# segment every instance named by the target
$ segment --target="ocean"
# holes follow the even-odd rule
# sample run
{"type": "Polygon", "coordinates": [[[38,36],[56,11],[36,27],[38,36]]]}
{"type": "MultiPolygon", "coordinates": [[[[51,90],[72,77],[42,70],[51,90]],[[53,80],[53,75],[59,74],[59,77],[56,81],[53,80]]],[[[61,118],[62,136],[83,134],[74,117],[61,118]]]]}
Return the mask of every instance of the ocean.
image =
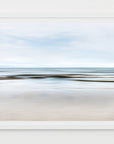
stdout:
{"type": "Polygon", "coordinates": [[[77,88],[113,88],[114,84],[114,68],[1,68],[0,71],[0,75],[1,85],[4,79],[6,83],[9,81],[11,82],[15,80],[16,81],[20,81],[23,83],[24,81],[31,82],[35,84],[42,84],[42,86],[45,87],[45,83],[48,88],[53,89],[54,87],[59,88],[67,87],[68,89],[77,88]],[[43,85],[44,83],[44,86],[43,85]]]}

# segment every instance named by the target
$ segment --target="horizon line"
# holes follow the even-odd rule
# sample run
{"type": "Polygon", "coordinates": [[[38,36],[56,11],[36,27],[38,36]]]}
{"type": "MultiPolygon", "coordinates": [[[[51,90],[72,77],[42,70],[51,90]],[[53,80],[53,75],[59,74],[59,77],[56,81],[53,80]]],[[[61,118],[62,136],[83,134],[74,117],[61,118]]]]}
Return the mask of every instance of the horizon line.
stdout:
{"type": "Polygon", "coordinates": [[[80,66],[82,67],[0,67],[1,68],[114,68],[114,65],[113,67],[109,66],[111,67],[107,66],[94,66],[96,67],[92,66],[84,67],[80,66]]]}

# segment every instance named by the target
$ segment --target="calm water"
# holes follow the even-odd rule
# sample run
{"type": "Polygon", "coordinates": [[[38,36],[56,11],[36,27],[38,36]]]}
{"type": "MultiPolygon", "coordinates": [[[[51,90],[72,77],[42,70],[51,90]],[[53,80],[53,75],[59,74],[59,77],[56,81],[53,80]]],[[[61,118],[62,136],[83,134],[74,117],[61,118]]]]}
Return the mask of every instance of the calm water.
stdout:
{"type": "Polygon", "coordinates": [[[39,85],[39,88],[43,88],[45,87],[48,89],[61,89],[65,88],[69,89],[78,88],[114,88],[114,68],[1,68],[0,71],[0,83],[9,83],[10,80],[10,84],[11,83],[15,81],[17,84],[21,82],[24,83],[29,83],[35,86],[35,85],[39,85]]]}

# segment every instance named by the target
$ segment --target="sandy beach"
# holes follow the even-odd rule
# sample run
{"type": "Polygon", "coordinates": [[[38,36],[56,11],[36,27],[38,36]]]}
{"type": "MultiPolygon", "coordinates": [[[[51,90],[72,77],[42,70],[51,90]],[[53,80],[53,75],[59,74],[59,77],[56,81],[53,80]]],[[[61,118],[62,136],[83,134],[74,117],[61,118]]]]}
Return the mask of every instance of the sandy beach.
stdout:
{"type": "Polygon", "coordinates": [[[8,90],[4,92],[0,93],[0,120],[3,121],[33,121],[87,121],[91,120],[98,121],[110,121],[114,120],[114,90],[112,89],[77,89],[70,92],[71,91],[66,91],[66,92],[58,90],[54,91],[35,91],[37,90],[31,91],[12,91],[14,92],[9,94],[8,90]]]}

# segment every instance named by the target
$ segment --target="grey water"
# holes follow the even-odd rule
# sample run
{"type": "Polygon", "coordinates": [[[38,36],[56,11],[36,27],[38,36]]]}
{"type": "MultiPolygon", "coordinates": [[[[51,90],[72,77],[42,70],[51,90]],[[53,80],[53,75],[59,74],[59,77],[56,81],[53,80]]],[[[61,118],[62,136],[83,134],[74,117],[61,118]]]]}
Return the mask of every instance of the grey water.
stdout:
{"type": "Polygon", "coordinates": [[[69,88],[84,88],[88,87],[92,88],[92,86],[95,88],[113,88],[114,84],[114,68],[99,68],[93,67],[95,68],[0,68],[0,79],[1,81],[5,80],[7,82],[9,79],[10,81],[10,82],[14,80],[17,81],[19,80],[23,82],[27,80],[28,80],[27,82],[31,81],[34,83],[39,83],[40,81],[40,84],[46,83],[47,85],[47,86],[51,84],[51,85],[53,89],[53,86],[59,87],[64,85],[64,86],[69,84],[69,88]]]}

